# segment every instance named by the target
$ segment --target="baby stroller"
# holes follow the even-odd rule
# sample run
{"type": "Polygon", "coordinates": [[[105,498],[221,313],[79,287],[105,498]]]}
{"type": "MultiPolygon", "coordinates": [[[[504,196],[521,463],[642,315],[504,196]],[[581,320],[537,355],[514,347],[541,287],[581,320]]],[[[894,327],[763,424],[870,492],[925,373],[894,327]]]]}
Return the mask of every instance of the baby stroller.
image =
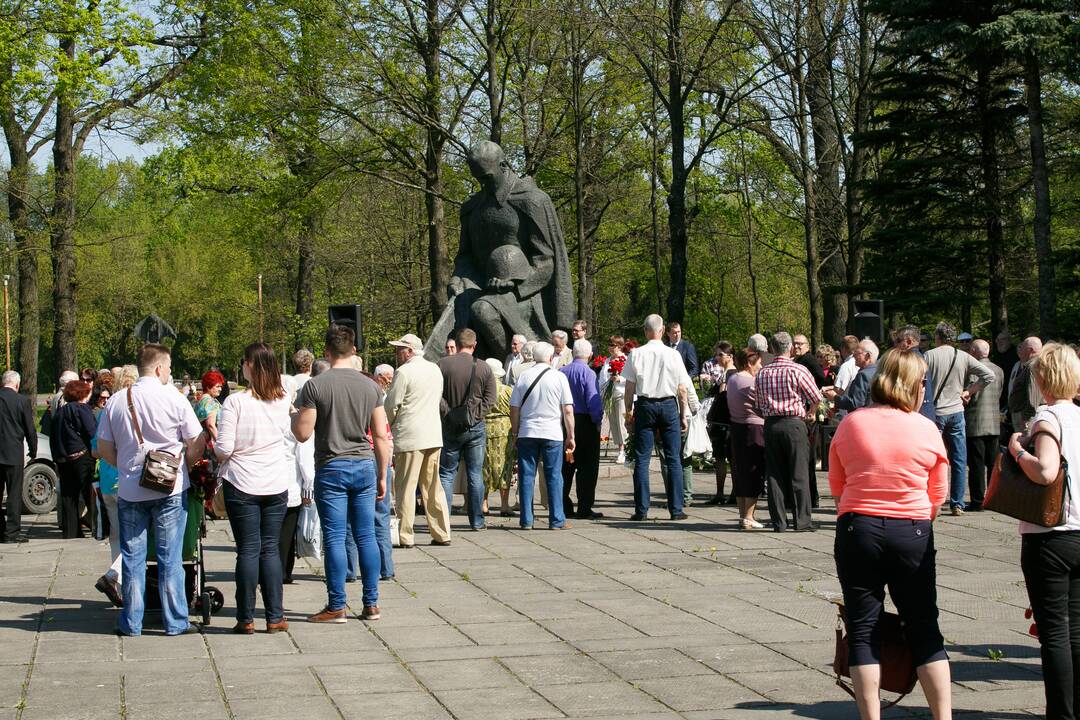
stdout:
{"type": "MultiPolygon", "coordinates": [[[[202,540],[206,535],[205,511],[203,502],[195,491],[187,491],[188,513],[182,548],[182,560],[185,576],[185,592],[190,610],[195,613],[201,613],[202,623],[208,626],[211,622],[211,616],[224,606],[224,595],[217,587],[205,585],[205,571],[202,540]]],[[[158,565],[156,561],[156,547],[152,530],[148,533],[147,565],[144,602],[146,610],[161,610],[158,577],[158,565]]]]}

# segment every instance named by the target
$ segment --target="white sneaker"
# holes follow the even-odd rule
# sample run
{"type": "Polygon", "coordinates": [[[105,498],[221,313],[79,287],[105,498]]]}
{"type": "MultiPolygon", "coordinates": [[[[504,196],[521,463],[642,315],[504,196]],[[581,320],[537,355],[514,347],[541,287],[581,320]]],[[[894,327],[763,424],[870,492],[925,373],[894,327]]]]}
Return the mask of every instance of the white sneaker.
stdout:
{"type": "Polygon", "coordinates": [[[624,451],[620,451],[615,462],[622,465],[626,464],[626,456],[624,451]]]}

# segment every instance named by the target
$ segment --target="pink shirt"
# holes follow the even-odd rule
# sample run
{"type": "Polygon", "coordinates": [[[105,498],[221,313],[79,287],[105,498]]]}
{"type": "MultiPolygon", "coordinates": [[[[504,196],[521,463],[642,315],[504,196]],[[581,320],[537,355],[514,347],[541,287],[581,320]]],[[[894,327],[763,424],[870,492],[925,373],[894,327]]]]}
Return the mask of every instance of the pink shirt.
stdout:
{"type": "Polygon", "coordinates": [[[949,463],[941,436],[933,422],[916,412],[910,413],[886,406],[872,406],[851,412],[840,424],[832,441],[829,456],[829,481],[832,494],[837,500],[837,516],[850,512],[881,517],[916,519],[932,519],[947,495],[949,487],[949,463]]]}
{"type": "Polygon", "coordinates": [[[756,398],[755,377],[747,372],[736,372],[728,375],[726,399],[728,403],[731,422],[740,424],[753,425],[764,425],[764,419],[756,412],[756,398]]]}

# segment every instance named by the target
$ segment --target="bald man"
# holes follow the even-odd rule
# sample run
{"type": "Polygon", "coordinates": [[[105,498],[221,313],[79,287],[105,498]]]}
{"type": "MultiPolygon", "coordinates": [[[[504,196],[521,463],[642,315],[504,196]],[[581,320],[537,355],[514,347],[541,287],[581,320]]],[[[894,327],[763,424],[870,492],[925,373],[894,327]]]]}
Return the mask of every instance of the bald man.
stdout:
{"type": "Polygon", "coordinates": [[[1037,407],[1043,403],[1030,368],[1031,362],[1042,349],[1042,342],[1040,338],[1032,336],[1025,339],[1018,348],[1019,360],[1012,370],[1010,377],[1007,404],[1009,418],[1014,432],[1025,432],[1027,423],[1033,418],[1037,407]]]}
{"type": "Polygon", "coordinates": [[[871,340],[867,338],[859,342],[853,353],[858,372],[846,390],[841,391],[834,388],[823,391],[826,397],[834,398],[836,408],[844,414],[866,406],[870,404],[870,387],[877,370],[877,363],[879,356],[879,347],[871,340]]]}
{"type": "MultiPolygon", "coordinates": [[[[986,488],[996,457],[1000,429],[1000,410],[998,393],[991,388],[979,392],[969,399],[965,408],[966,438],[969,474],[968,479],[970,501],[966,506],[966,511],[981,511],[986,488]]],[[[986,340],[976,339],[971,344],[969,353],[995,375],[995,383],[1004,383],[1004,372],[1001,367],[989,360],[990,346],[986,340]]],[[[972,373],[965,382],[970,385],[976,380],[972,373]]]]}

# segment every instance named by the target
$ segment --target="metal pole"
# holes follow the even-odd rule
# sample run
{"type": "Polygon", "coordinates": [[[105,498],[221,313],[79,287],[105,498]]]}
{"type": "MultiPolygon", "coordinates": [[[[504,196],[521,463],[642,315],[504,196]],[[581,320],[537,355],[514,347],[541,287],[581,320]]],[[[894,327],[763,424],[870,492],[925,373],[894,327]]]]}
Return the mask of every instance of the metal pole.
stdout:
{"type": "Polygon", "coordinates": [[[264,342],[264,324],[263,301],[262,275],[261,272],[258,276],[258,302],[259,324],[259,336],[260,342],[264,342]]]}
{"type": "Polygon", "coordinates": [[[11,359],[10,334],[9,301],[9,275],[4,275],[4,306],[5,330],[6,369],[12,369],[11,359]]]}

